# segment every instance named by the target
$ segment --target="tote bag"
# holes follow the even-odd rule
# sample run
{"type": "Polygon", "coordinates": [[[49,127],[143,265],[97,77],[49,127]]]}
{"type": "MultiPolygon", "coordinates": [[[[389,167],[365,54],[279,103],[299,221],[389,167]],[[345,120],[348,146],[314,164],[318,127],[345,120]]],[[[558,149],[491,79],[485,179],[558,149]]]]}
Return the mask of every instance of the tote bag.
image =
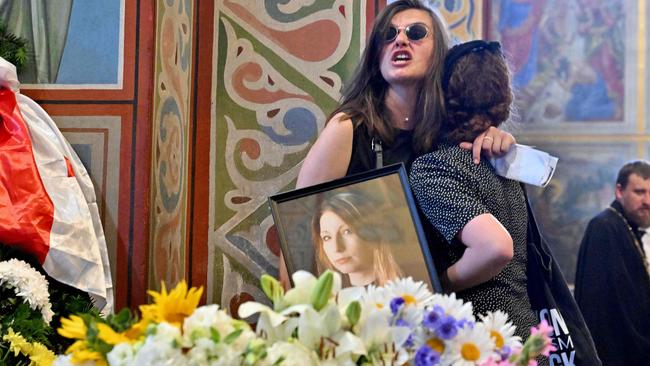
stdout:
{"type": "Polygon", "coordinates": [[[545,319],[554,330],[551,339],[557,350],[549,354],[550,366],[598,366],[602,365],[597,353],[594,343],[580,311],[568,287],[560,268],[554,258],[550,248],[541,235],[526,195],[526,201],[528,212],[528,237],[527,251],[528,259],[527,268],[528,294],[531,305],[540,320],[545,319]]]}

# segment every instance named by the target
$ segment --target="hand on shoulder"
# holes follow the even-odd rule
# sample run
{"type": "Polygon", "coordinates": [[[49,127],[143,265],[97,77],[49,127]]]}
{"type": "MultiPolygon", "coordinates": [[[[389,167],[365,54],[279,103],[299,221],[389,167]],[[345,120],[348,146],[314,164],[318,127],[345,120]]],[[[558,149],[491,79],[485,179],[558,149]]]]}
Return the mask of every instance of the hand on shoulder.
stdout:
{"type": "Polygon", "coordinates": [[[475,164],[479,164],[480,162],[481,153],[485,153],[489,157],[499,157],[505,155],[512,146],[516,144],[516,141],[513,135],[507,132],[492,126],[477,137],[472,143],[468,142],[461,142],[459,146],[464,149],[472,150],[473,160],[475,164]]]}

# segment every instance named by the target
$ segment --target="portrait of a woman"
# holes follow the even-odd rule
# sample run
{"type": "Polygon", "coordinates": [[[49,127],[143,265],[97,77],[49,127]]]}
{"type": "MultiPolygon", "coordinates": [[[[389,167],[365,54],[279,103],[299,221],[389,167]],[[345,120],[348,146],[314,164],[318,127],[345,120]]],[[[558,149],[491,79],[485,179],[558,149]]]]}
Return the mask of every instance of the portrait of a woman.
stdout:
{"type": "Polygon", "coordinates": [[[391,250],[391,244],[400,239],[400,230],[383,210],[377,200],[366,194],[354,191],[348,191],[334,194],[325,198],[320,202],[312,219],[312,238],[316,260],[316,269],[319,274],[329,268],[342,274],[344,279],[344,286],[364,286],[370,284],[383,285],[388,281],[402,276],[403,272],[397,263],[391,250]]]}

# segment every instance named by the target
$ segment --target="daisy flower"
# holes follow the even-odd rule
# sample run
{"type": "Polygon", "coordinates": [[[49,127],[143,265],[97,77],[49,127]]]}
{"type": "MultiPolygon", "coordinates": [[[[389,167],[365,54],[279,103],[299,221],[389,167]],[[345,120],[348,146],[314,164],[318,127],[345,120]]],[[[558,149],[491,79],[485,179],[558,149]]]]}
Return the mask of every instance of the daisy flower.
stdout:
{"type": "Polygon", "coordinates": [[[470,322],[472,323],[476,321],[473,312],[471,302],[465,302],[455,297],[457,296],[453,293],[448,295],[436,294],[433,295],[432,302],[444,310],[444,315],[451,316],[462,324],[466,322],[470,322]]]}
{"type": "Polygon", "coordinates": [[[404,306],[408,307],[413,306],[422,309],[431,303],[433,294],[428,290],[426,284],[421,281],[415,282],[412,277],[408,277],[390,281],[384,286],[388,294],[391,301],[397,297],[401,297],[404,301],[404,306]]]}
{"type": "Polygon", "coordinates": [[[458,335],[449,342],[451,354],[450,365],[455,366],[473,366],[487,361],[489,357],[496,356],[494,351],[495,343],[488,332],[483,325],[479,323],[472,328],[466,327],[459,330],[458,335]]]}
{"type": "Polygon", "coordinates": [[[481,321],[490,334],[490,336],[494,339],[496,348],[502,355],[508,356],[511,350],[522,346],[521,339],[520,337],[514,335],[516,328],[508,319],[507,314],[499,310],[497,311],[488,313],[488,314],[480,316],[481,321]]]}
{"type": "Polygon", "coordinates": [[[384,287],[378,287],[374,285],[368,285],[365,290],[361,297],[361,302],[362,308],[372,311],[376,309],[383,309],[388,308],[391,300],[390,296],[384,287]]]}
{"type": "MultiPolygon", "coordinates": [[[[413,341],[413,350],[419,350],[424,347],[427,347],[434,351],[440,357],[437,357],[440,365],[451,365],[450,360],[452,359],[450,341],[443,340],[433,333],[423,331],[423,327],[419,327],[414,334],[413,341]]],[[[430,356],[430,351],[425,354],[430,356]]],[[[421,351],[425,353],[425,350],[421,351]]]]}

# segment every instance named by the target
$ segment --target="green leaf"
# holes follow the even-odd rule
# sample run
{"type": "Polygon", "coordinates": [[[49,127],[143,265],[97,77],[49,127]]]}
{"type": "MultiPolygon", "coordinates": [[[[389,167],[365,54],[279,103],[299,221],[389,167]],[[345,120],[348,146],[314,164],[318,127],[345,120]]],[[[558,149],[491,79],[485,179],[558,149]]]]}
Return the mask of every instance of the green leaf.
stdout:
{"type": "Polygon", "coordinates": [[[327,270],[319,277],[313,290],[311,296],[310,301],[312,305],[316,311],[320,311],[327,303],[330,297],[333,285],[334,277],[333,273],[329,270],[327,270]]]}
{"type": "Polygon", "coordinates": [[[273,277],[267,274],[263,274],[260,280],[262,289],[266,296],[275,304],[281,301],[284,295],[284,289],[279,281],[273,277]]]}
{"type": "Polygon", "coordinates": [[[361,313],[361,306],[359,302],[357,301],[352,301],[348,306],[346,310],[346,315],[351,326],[353,326],[357,324],[359,320],[361,313]]]}
{"type": "Polygon", "coordinates": [[[211,338],[214,343],[219,343],[221,340],[221,336],[218,330],[214,328],[210,328],[210,332],[211,338]]]}
{"type": "Polygon", "coordinates": [[[233,343],[241,334],[243,331],[243,329],[239,329],[232,332],[225,337],[223,341],[224,343],[229,344],[233,343]]]}

